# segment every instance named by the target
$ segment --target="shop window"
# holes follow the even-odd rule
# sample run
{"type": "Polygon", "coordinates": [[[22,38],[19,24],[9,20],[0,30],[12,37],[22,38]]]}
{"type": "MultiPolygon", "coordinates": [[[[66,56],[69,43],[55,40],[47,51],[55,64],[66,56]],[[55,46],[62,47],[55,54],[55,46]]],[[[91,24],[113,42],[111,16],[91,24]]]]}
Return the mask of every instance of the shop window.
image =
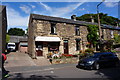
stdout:
{"type": "Polygon", "coordinates": [[[53,42],[49,43],[48,47],[48,51],[59,51],[59,43],[56,42],[52,43],[53,42]]]}
{"type": "Polygon", "coordinates": [[[79,26],[75,26],[75,35],[79,36],[80,35],[80,31],[79,26]]]}
{"type": "Polygon", "coordinates": [[[36,48],[36,49],[41,50],[43,47],[43,43],[41,42],[35,42],[36,48]]]}

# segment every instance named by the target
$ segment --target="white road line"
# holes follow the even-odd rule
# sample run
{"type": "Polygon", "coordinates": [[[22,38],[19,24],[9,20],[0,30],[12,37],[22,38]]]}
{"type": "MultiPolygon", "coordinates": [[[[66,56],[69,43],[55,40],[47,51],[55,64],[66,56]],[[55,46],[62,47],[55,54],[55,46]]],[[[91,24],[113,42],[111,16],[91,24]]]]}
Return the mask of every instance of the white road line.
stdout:
{"type": "Polygon", "coordinates": [[[54,68],[48,68],[41,70],[36,70],[24,71],[14,72],[10,72],[11,74],[18,73],[23,73],[36,72],[44,71],[55,70],[65,68],[70,67],[74,67],[72,66],[64,66],[66,67],[54,68]]]}

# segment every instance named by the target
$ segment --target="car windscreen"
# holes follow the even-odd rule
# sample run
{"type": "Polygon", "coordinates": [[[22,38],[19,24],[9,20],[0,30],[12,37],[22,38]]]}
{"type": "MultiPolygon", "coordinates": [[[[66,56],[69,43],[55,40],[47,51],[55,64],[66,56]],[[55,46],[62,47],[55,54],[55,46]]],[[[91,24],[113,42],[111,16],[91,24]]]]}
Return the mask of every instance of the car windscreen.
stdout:
{"type": "Polygon", "coordinates": [[[10,46],[14,47],[16,46],[12,44],[8,44],[8,46],[10,46]]]}
{"type": "Polygon", "coordinates": [[[100,54],[96,54],[98,53],[94,54],[93,56],[90,57],[95,58],[99,58],[100,54]]]}

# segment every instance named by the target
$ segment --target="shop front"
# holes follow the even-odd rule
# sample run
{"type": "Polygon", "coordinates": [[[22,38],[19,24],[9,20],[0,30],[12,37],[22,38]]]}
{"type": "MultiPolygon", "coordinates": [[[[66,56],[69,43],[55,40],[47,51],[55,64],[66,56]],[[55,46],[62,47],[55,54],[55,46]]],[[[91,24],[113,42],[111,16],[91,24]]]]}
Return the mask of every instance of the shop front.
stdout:
{"type": "Polygon", "coordinates": [[[37,57],[42,56],[47,57],[48,52],[49,53],[53,53],[52,54],[56,52],[59,52],[60,41],[61,41],[59,37],[48,37],[38,36],[38,38],[37,36],[35,40],[36,50],[36,55],[37,57]]]}

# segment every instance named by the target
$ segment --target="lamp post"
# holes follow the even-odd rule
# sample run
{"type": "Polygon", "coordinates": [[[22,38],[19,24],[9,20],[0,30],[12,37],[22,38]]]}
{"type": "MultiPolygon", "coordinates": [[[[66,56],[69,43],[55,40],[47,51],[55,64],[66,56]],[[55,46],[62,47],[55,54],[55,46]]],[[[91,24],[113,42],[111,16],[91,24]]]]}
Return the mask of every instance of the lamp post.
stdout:
{"type": "Polygon", "coordinates": [[[99,5],[103,3],[105,0],[101,0],[103,1],[101,2],[97,5],[97,9],[98,21],[99,33],[99,38],[101,42],[101,40],[102,33],[100,23],[99,10],[99,5]]]}

